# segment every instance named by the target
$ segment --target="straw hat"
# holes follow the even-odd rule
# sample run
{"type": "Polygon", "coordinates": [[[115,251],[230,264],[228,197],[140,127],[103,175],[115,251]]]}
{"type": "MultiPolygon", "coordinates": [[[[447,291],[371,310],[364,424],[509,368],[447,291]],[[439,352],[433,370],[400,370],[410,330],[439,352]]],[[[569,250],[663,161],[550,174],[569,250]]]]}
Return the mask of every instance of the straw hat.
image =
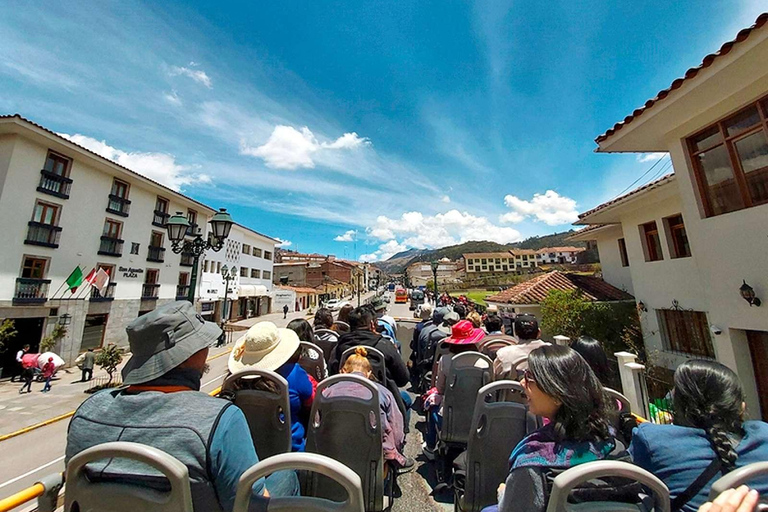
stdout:
{"type": "Polygon", "coordinates": [[[228,366],[230,372],[234,373],[247,368],[275,371],[288,361],[295,353],[301,344],[297,334],[290,329],[278,328],[272,322],[264,321],[253,325],[241,339],[237,341],[229,357],[228,366]]]}

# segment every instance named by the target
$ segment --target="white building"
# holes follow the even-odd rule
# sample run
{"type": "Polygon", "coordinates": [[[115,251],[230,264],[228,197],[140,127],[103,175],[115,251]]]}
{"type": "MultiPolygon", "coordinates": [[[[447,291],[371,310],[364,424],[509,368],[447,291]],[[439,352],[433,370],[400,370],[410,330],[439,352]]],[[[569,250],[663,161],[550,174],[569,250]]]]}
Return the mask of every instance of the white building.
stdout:
{"type": "MultiPolygon", "coordinates": [[[[17,333],[0,356],[0,367],[11,370],[16,349],[27,342],[35,352],[42,337],[50,333],[56,323],[67,326],[67,333],[54,350],[70,363],[86,348],[97,348],[108,342],[126,346],[125,326],[138,316],[177,298],[186,299],[191,279],[192,256],[172,253],[164,225],[170,214],[181,211],[206,234],[213,209],[98,155],[30,121],[16,116],[0,116],[0,213],[4,242],[0,250],[0,319],[13,319],[17,333]],[[64,283],[78,265],[84,274],[100,267],[110,275],[110,283],[102,295],[84,283],[72,294],[64,283]]],[[[245,264],[263,271],[257,284],[264,285],[270,283],[271,261],[262,257],[263,262],[245,264]]],[[[249,231],[234,225],[231,235],[237,239],[249,231]]],[[[273,252],[273,240],[259,235],[264,247],[273,252]]]]}
{"type": "Polygon", "coordinates": [[[585,248],[571,247],[547,247],[535,251],[537,263],[538,265],[549,264],[577,264],[577,259],[579,254],[585,251],[585,248]]]}
{"type": "Polygon", "coordinates": [[[229,281],[229,290],[227,294],[228,310],[228,319],[241,319],[266,314],[271,311],[272,294],[273,264],[275,246],[279,241],[238,224],[234,224],[224,249],[218,252],[209,251],[202,263],[202,274],[200,292],[201,312],[211,320],[220,321],[224,312],[225,282],[222,278],[222,267],[226,265],[228,269],[237,268],[234,278],[229,281]]]}
{"type": "Polygon", "coordinates": [[[743,383],[752,417],[768,417],[768,304],[758,307],[741,296],[743,283],[750,285],[757,298],[768,299],[768,86],[768,14],[761,15],[754,26],[739,33],[738,39],[731,41],[641,107],[596,139],[599,152],[669,152],[675,173],[580,215],[579,224],[601,226],[571,237],[575,240],[596,239],[605,280],[632,293],[640,304],[645,340],[651,352],[658,351],[660,360],[671,368],[690,357],[713,357],[735,370],[743,383]]]}
{"type": "MultiPolygon", "coordinates": [[[[411,286],[415,287],[422,286],[426,286],[427,282],[432,281],[434,277],[430,262],[419,262],[411,264],[406,270],[406,273],[410,281],[411,286]]],[[[438,291],[442,285],[457,282],[460,278],[461,266],[457,263],[451,262],[448,258],[444,258],[438,262],[437,275],[438,291]]]]}
{"type": "Polygon", "coordinates": [[[479,274],[483,274],[515,272],[519,273],[524,270],[534,269],[537,265],[536,251],[525,249],[515,249],[505,252],[483,253],[468,253],[463,255],[465,271],[470,278],[479,274]]]}

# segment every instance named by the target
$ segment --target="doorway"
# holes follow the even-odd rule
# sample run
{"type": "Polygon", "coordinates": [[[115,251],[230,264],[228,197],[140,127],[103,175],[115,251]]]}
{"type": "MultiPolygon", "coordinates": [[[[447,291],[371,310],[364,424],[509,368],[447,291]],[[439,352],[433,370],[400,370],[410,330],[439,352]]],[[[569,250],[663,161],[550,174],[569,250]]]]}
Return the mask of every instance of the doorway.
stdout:
{"type": "Polygon", "coordinates": [[[768,416],[768,372],[765,367],[765,361],[768,361],[768,332],[762,331],[746,331],[754,372],[759,397],[761,412],[761,418],[765,421],[768,416]]]}
{"type": "Polygon", "coordinates": [[[94,314],[86,316],[82,337],[81,345],[79,351],[83,352],[89,349],[97,349],[102,347],[108,316],[107,314],[94,314]]]}
{"type": "Polygon", "coordinates": [[[39,345],[42,335],[45,318],[41,317],[35,318],[18,318],[12,319],[14,323],[14,329],[18,332],[15,336],[6,342],[5,351],[0,353],[0,368],[3,368],[2,372],[3,376],[10,376],[17,370],[16,365],[16,354],[26,344],[30,344],[30,353],[39,353],[39,345]]]}

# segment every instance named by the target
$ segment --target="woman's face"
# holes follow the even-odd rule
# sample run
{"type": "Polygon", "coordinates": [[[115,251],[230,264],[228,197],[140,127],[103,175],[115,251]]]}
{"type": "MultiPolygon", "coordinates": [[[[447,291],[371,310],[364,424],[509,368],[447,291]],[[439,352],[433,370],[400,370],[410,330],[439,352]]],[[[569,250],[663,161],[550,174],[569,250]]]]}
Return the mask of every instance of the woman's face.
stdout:
{"type": "Polygon", "coordinates": [[[538,416],[553,420],[561,405],[559,401],[543,392],[538,386],[533,375],[530,370],[526,370],[523,379],[521,383],[525,389],[528,400],[529,408],[530,412],[538,416]]]}

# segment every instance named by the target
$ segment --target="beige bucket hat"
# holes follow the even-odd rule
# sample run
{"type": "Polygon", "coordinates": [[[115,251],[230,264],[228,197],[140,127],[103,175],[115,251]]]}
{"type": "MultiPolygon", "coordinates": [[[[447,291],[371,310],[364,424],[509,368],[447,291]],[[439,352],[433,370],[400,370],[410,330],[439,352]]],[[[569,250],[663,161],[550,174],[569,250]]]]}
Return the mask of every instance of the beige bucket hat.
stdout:
{"type": "Polygon", "coordinates": [[[228,366],[230,372],[235,373],[247,368],[275,371],[288,361],[295,353],[301,344],[297,334],[289,329],[279,328],[272,322],[264,321],[253,325],[241,339],[237,341],[229,357],[228,366]]]}

